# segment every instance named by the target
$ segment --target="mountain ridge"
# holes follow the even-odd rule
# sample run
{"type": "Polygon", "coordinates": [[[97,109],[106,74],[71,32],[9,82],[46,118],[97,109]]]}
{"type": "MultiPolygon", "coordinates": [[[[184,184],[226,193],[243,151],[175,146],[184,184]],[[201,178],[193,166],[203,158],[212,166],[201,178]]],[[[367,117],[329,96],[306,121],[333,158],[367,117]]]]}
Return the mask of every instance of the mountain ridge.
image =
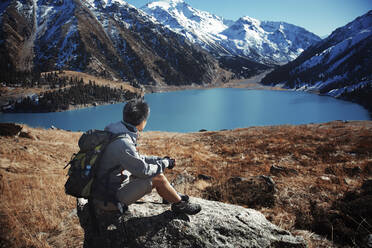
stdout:
{"type": "Polygon", "coordinates": [[[355,101],[361,104],[370,111],[372,110],[372,101],[371,103],[372,90],[372,10],[345,25],[335,30],[325,39],[305,50],[298,58],[291,62],[278,68],[270,73],[261,81],[263,84],[276,85],[281,85],[284,87],[298,90],[313,91],[332,96],[355,101]]]}
{"type": "MultiPolygon", "coordinates": [[[[277,64],[293,59],[305,47],[289,47],[291,41],[286,38],[292,36],[286,30],[287,24],[265,23],[268,33],[260,26],[256,27],[267,37],[249,46],[247,40],[253,39],[249,29],[247,21],[258,22],[246,17],[241,19],[239,31],[233,29],[240,21],[234,22],[193,8],[183,1],[155,2],[149,3],[148,7],[159,5],[164,9],[178,9],[179,19],[173,27],[175,18],[169,13],[164,17],[169,23],[154,17],[122,0],[40,0],[36,1],[22,0],[9,0],[1,3],[0,24],[0,51],[4,55],[0,60],[1,80],[10,81],[31,80],[17,77],[21,72],[30,72],[64,70],[75,70],[110,79],[128,81],[135,85],[198,85],[222,83],[234,78],[248,78],[271,68],[277,64]],[[228,40],[227,34],[236,35],[235,31],[244,33],[245,39],[228,40]],[[191,25],[192,33],[184,29],[182,21],[191,25]],[[271,37],[277,41],[281,40],[282,45],[270,42],[271,37]]],[[[310,37],[318,39],[302,28],[300,33],[305,33],[310,37]]],[[[163,10],[160,14],[166,14],[163,10]]]]}
{"type": "Polygon", "coordinates": [[[214,54],[221,56],[228,55],[243,56],[254,61],[270,65],[282,64],[292,60],[298,56],[302,51],[310,45],[320,40],[318,36],[300,27],[282,22],[260,21],[250,17],[242,17],[235,22],[194,8],[183,1],[153,1],[140,8],[145,12],[154,17],[161,23],[174,31],[179,33],[191,41],[200,45],[214,54]],[[292,36],[301,36],[299,40],[292,36]]]}
{"type": "Polygon", "coordinates": [[[172,32],[156,22],[153,18],[125,2],[70,0],[21,2],[16,0],[10,0],[2,6],[0,29],[0,52],[5,55],[0,59],[0,69],[4,72],[3,77],[8,80],[20,71],[51,71],[60,69],[81,71],[116,80],[121,79],[129,81],[134,85],[142,84],[147,85],[178,84],[214,84],[228,79],[230,73],[220,68],[217,60],[206,52],[187,41],[180,39],[178,34],[172,32]]]}

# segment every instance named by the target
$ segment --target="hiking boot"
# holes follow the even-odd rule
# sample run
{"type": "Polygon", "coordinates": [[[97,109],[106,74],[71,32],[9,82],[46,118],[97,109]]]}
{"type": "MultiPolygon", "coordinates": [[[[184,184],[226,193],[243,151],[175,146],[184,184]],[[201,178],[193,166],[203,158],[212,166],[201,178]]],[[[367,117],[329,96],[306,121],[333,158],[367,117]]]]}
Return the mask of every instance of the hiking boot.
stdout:
{"type": "MultiPolygon", "coordinates": [[[[188,195],[184,195],[180,193],[177,193],[181,198],[182,201],[189,201],[189,196],[188,195]]],[[[162,200],[162,204],[169,204],[170,202],[163,198],[162,200]]]]}
{"type": "Polygon", "coordinates": [[[171,207],[172,211],[176,213],[182,213],[190,215],[194,215],[200,212],[201,211],[201,207],[199,204],[191,203],[188,201],[181,200],[181,201],[177,203],[173,203],[171,207]]]}

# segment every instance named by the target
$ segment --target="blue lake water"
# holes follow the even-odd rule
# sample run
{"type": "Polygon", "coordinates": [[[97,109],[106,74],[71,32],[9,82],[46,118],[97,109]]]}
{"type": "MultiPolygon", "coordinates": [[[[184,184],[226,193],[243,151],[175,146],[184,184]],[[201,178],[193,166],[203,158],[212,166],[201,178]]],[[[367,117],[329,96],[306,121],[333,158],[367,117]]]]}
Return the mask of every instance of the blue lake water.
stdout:
{"type": "MultiPolygon", "coordinates": [[[[359,105],[330,97],[317,95],[304,92],[259,90],[237,89],[226,88],[226,89],[217,88],[205,90],[189,90],[172,92],[148,94],[144,96],[152,109],[146,130],[153,130],[179,132],[195,132],[201,129],[213,130],[230,129],[253,126],[292,124],[320,123],[335,120],[370,120],[368,111],[359,105]]],[[[75,131],[93,129],[102,129],[109,123],[121,120],[123,103],[62,112],[50,113],[16,114],[0,114],[0,122],[13,122],[24,123],[34,127],[50,128],[52,125],[58,128],[75,131]]]]}

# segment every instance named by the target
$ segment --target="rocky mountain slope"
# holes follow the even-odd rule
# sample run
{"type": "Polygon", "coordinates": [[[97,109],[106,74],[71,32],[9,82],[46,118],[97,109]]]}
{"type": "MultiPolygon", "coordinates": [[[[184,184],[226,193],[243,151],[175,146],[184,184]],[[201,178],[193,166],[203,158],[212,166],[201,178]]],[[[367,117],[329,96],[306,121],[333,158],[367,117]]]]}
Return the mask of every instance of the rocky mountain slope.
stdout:
{"type": "Polygon", "coordinates": [[[270,65],[286,63],[294,59],[303,51],[311,45],[321,40],[319,37],[303,28],[291,24],[280,22],[260,21],[247,16],[243,17],[236,21],[227,20],[215,15],[194,8],[181,0],[174,0],[170,1],[154,1],[148,4],[141,9],[152,16],[159,22],[174,31],[184,36],[187,40],[200,45],[209,51],[219,56],[229,55],[230,56],[241,56],[256,62],[270,65]]]}
{"type": "Polygon", "coordinates": [[[182,84],[212,84],[216,82],[225,80],[228,75],[218,66],[218,61],[206,52],[187,41],[181,39],[179,35],[165,28],[149,16],[123,1],[108,2],[102,1],[70,0],[46,1],[48,0],[30,1],[7,0],[1,2],[0,9],[0,69],[3,80],[11,78],[15,72],[35,70],[46,71],[62,69],[80,71],[112,79],[122,79],[129,82],[151,85],[166,83],[175,85],[182,84]]]}
{"type": "MultiPolygon", "coordinates": [[[[162,156],[168,155],[177,159],[177,167],[165,172],[179,192],[220,202],[213,202],[195,199],[204,205],[206,211],[189,219],[172,217],[168,205],[159,204],[160,199],[144,198],[131,208],[132,222],[145,227],[140,230],[131,230],[138,243],[144,240],[163,242],[160,238],[165,236],[169,242],[175,242],[166,231],[170,231],[184,242],[196,242],[202,247],[223,242],[229,242],[251,231],[254,236],[253,241],[271,243],[273,247],[281,247],[272,235],[291,238],[288,232],[275,228],[258,213],[248,208],[253,208],[265,215],[266,219],[281,228],[303,237],[309,247],[366,247],[371,240],[372,192],[372,122],[337,122],[292,126],[255,127],[217,132],[187,133],[144,132],[139,140],[140,153],[162,156]],[[151,231],[144,226],[151,223],[159,227],[151,231]],[[219,203],[224,202],[240,205],[245,208],[219,203]],[[225,228],[231,222],[233,229],[225,228]],[[262,235],[268,231],[268,239],[262,235]],[[256,221],[264,224],[256,226],[256,221]],[[205,225],[199,224],[205,219],[205,225]]],[[[66,170],[62,169],[77,149],[77,141],[81,133],[53,130],[34,129],[26,126],[12,128],[8,126],[0,129],[0,211],[0,247],[82,247],[83,236],[76,214],[76,200],[64,194],[63,186],[66,179],[66,170]]]]}
{"type": "Polygon", "coordinates": [[[265,84],[278,85],[299,90],[315,91],[332,96],[353,100],[359,102],[370,110],[372,109],[372,38],[372,11],[370,11],[344,26],[337,29],[329,36],[320,42],[310,47],[305,51],[295,60],[275,70],[266,76],[262,81],[265,84]]]}

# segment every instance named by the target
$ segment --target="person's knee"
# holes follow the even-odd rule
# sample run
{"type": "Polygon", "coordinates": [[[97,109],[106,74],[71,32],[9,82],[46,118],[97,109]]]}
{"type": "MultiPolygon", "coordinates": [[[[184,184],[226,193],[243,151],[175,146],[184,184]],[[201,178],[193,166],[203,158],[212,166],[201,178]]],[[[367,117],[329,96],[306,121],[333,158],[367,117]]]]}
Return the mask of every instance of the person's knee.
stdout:
{"type": "Polygon", "coordinates": [[[167,183],[167,179],[163,173],[160,174],[152,178],[152,182],[153,186],[155,186],[167,183]]]}
{"type": "Polygon", "coordinates": [[[151,193],[152,189],[152,182],[150,178],[142,179],[136,178],[138,179],[133,179],[128,183],[119,188],[116,194],[117,199],[122,203],[126,204],[128,206],[138,200],[146,194],[151,193]]]}

